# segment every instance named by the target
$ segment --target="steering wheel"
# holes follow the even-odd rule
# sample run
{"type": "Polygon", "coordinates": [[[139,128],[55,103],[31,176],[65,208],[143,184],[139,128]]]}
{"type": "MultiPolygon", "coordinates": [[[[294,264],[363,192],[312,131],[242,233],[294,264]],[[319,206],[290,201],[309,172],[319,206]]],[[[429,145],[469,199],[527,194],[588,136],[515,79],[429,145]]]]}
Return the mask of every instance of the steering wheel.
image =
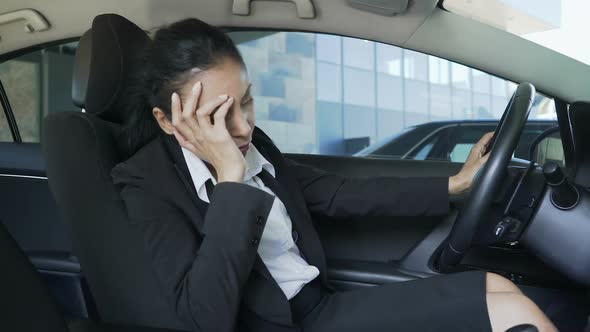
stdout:
{"type": "Polygon", "coordinates": [[[529,83],[521,83],[516,89],[495,131],[489,158],[486,164],[480,169],[473,182],[470,194],[465,203],[464,207],[459,213],[439,259],[439,269],[444,271],[459,263],[467,250],[472,244],[473,237],[500,188],[505,171],[512,157],[529,114],[535,94],[535,87],[529,83]]]}

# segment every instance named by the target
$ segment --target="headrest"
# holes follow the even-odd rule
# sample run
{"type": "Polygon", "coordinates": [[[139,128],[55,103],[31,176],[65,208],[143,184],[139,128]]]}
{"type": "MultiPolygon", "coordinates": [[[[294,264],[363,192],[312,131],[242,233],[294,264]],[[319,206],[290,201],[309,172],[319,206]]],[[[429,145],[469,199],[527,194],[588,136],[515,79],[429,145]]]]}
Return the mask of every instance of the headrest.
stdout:
{"type": "Polygon", "coordinates": [[[94,17],[92,28],[85,33],[80,40],[76,54],[74,69],[72,92],[72,98],[75,105],[85,109],[87,113],[94,113],[103,119],[111,122],[120,123],[123,119],[122,111],[116,107],[120,102],[120,98],[125,97],[125,88],[129,86],[129,80],[134,77],[134,71],[140,62],[142,51],[149,42],[149,37],[142,29],[128,20],[116,14],[105,14],[94,17]]]}
{"type": "Polygon", "coordinates": [[[85,108],[85,102],[90,64],[90,56],[92,41],[92,37],[91,30],[87,30],[82,36],[79,42],[74,61],[74,69],[72,89],[72,98],[74,105],[81,108],[85,108]]]}

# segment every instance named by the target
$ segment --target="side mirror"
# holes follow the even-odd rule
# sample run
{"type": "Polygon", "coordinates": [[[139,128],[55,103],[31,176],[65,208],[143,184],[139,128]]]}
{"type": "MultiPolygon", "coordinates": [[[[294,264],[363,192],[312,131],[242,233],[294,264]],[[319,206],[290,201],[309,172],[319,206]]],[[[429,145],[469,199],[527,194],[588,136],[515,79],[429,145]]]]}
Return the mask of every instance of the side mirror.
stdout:
{"type": "Polygon", "coordinates": [[[561,137],[558,126],[546,130],[542,133],[531,143],[530,156],[530,160],[536,164],[543,166],[546,163],[550,161],[554,162],[563,168],[565,165],[565,159],[561,137]]]}

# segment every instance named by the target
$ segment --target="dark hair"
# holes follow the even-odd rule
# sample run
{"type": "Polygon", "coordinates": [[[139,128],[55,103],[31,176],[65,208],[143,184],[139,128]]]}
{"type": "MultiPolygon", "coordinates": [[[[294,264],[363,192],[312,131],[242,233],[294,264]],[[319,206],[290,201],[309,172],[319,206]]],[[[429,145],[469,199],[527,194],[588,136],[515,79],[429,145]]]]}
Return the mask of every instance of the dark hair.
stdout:
{"type": "Polygon", "coordinates": [[[153,138],[158,135],[160,129],[152,114],[152,109],[158,106],[169,118],[171,113],[171,96],[173,92],[178,91],[193,77],[193,69],[206,70],[218,64],[224,59],[229,58],[244,66],[244,62],[237,48],[229,36],[220,29],[194,18],[180,21],[158,30],[150,44],[144,51],[142,62],[134,80],[136,86],[131,87],[126,109],[130,113],[123,132],[125,143],[125,154],[131,155],[153,138]]]}

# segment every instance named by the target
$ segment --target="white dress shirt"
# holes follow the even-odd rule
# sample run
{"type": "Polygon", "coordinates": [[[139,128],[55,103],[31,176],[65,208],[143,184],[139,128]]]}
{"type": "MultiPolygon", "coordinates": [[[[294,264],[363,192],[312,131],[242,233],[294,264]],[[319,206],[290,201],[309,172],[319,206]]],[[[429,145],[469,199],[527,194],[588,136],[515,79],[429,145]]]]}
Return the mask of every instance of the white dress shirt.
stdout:
{"type": "MultiPolygon", "coordinates": [[[[317,267],[308,264],[302,257],[292,235],[292,222],[284,204],[260,179],[257,175],[264,169],[275,178],[275,168],[259,152],[251,143],[246,156],[246,169],[243,183],[261,189],[275,197],[269,216],[258,247],[258,253],[269,271],[288,299],[293,298],[303,287],[307,283],[316,278],[319,274],[317,267]]],[[[210,179],[216,185],[216,180],[202,160],[187,149],[181,148],[198,195],[201,200],[209,202],[205,182],[210,179]]]]}

